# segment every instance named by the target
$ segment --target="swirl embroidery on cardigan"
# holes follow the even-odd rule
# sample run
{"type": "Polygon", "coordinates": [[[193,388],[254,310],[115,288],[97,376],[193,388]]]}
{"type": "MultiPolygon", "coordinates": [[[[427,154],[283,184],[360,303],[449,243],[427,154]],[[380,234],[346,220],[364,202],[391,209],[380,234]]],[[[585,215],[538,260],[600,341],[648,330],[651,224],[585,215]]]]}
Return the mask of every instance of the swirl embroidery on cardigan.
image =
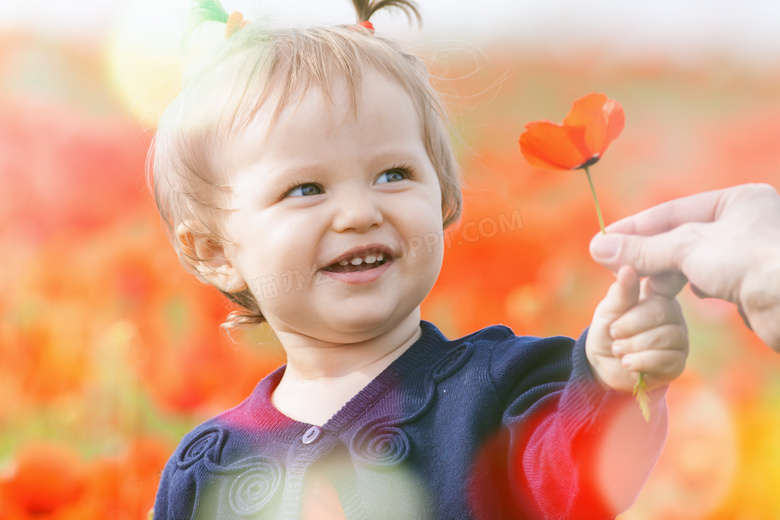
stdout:
{"type": "Polygon", "coordinates": [[[455,374],[461,368],[465,365],[473,353],[474,349],[472,343],[464,343],[449,353],[434,367],[432,375],[435,382],[439,383],[455,374]]]}
{"type": "MultiPolygon", "coordinates": [[[[276,493],[282,481],[281,468],[271,459],[264,457],[253,457],[248,468],[236,476],[230,488],[229,495],[229,504],[233,511],[241,516],[253,515],[261,511],[276,493]]],[[[244,460],[241,465],[246,465],[244,460]]]]}
{"type": "Polygon", "coordinates": [[[383,467],[390,467],[398,465],[408,457],[410,450],[410,442],[406,433],[399,427],[384,421],[372,421],[358,430],[352,438],[351,450],[359,462],[365,465],[383,467]]]}
{"type": "Polygon", "coordinates": [[[203,431],[188,443],[181,452],[177,465],[179,469],[185,469],[205,457],[207,453],[212,452],[211,460],[218,463],[219,454],[221,450],[224,434],[222,429],[218,427],[213,427],[203,431]]]}
{"type": "Polygon", "coordinates": [[[474,350],[472,343],[465,343],[450,352],[440,361],[436,364],[432,372],[432,378],[435,384],[430,386],[427,390],[427,396],[418,410],[404,417],[382,418],[372,421],[360,428],[353,436],[351,440],[351,451],[359,462],[364,465],[382,467],[391,467],[400,464],[408,457],[411,450],[411,442],[401,426],[414,421],[428,411],[434,400],[435,392],[435,385],[450,377],[466,364],[474,350]]]}

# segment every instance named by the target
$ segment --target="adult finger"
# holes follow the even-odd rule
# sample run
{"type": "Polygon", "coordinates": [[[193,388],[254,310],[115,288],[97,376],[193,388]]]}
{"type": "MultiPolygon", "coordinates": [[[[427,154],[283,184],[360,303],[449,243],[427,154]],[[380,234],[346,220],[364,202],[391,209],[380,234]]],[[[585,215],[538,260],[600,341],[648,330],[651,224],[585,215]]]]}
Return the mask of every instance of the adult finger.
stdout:
{"type": "Polygon", "coordinates": [[[631,265],[641,276],[648,275],[656,275],[668,272],[682,272],[682,264],[687,254],[697,238],[697,234],[694,228],[697,224],[689,223],[678,227],[670,231],[651,236],[641,236],[615,233],[594,237],[590,244],[590,252],[593,259],[597,262],[614,271],[624,265],[631,265]]]}
{"type": "Polygon", "coordinates": [[[730,192],[728,188],[714,191],[705,192],[665,202],[610,224],[606,229],[608,235],[612,233],[630,234],[646,236],[659,234],[673,229],[685,223],[692,222],[713,222],[717,217],[719,208],[730,192]]]}
{"type": "Polygon", "coordinates": [[[683,273],[672,271],[668,271],[653,275],[646,279],[645,291],[645,295],[656,294],[670,298],[674,298],[685,286],[688,282],[687,278],[683,273]]]}

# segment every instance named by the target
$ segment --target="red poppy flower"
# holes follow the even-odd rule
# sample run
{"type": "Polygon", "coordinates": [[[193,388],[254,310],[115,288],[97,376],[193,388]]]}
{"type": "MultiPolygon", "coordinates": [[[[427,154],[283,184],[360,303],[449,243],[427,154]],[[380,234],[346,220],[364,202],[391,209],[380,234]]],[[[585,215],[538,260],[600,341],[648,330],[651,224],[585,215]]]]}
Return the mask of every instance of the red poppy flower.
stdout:
{"type": "Polygon", "coordinates": [[[75,502],[84,490],[86,479],[85,467],[78,455],[68,447],[64,445],[41,442],[26,444],[17,455],[15,470],[7,483],[8,489],[20,508],[32,516],[39,515],[43,517],[75,502]]]}
{"type": "Polygon", "coordinates": [[[539,168],[572,170],[590,166],[600,159],[610,143],[620,135],[624,125],[624,113],[620,103],[607,98],[604,94],[591,93],[575,101],[570,112],[561,124],[556,124],[549,121],[537,121],[529,123],[525,126],[526,130],[520,137],[519,142],[522,154],[531,165],[539,168]]]}

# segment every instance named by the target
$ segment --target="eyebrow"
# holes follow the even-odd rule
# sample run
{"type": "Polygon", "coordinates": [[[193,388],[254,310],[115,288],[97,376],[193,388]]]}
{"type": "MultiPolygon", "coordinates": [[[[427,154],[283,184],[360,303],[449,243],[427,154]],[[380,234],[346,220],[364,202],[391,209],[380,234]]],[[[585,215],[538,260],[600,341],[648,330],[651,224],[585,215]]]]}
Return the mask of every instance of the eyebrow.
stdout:
{"type": "MultiPolygon", "coordinates": [[[[394,150],[371,154],[366,160],[365,164],[374,167],[378,167],[375,165],[387,165],[398,162],[415,162],[420,160],[421,156],[417,152],[410,150],[394,150]]],[[[319,174],[328,167],[323,168],[320,164],[314,163],[307,164],[303,162],[298,165],[293,164],[288,167],[284,167],[274,171],[273,174],[281,179],[302,177],[319,174]]],[[[424,149],[422,158],[428,158],[427,153],[424,149]]]]}
{"type": "Polygon", "coordinates": [[[422,149],[422,156],[414,150],[404,148],[403,150],[391,150],[384,152],[377,153],[371,157],[371,163],[390,163],[402,161],[407,162],[419,161],[421,158],[426,159],[428,158],[427,150],[422,149]]]}

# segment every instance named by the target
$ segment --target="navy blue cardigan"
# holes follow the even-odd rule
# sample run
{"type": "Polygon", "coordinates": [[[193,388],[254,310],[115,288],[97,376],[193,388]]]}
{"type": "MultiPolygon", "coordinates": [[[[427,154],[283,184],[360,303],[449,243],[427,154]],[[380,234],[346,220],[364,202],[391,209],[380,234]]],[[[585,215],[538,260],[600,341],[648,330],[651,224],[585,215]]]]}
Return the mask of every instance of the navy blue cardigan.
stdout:
{"type": "MultiPolygon", "coordinates": [[[[602,426],[609,423],[613,404],[629,401],[631,396],[602,390],[592,377],[584,352],[584,339],[517,337],[504,326],[494,326],[450,342],[432,324],[422,321],[422,337],[350,401],[321,428],[289,419],[273,407],[270,396],[285,371],[283,366],[262,380],[246,402],[200,425],[186,435],[163,471],[154,510],[154,520],[295,519],[299,517],[304,478],[309,467],[316,463],[334,484],[347,519],[592,519],[613,518],[617,514],[597,491],[596,456],[602,426]]],[[[637,460],[627,466],[644,478],[659,454],[667,425],[663,409],[639,432],[631,431],[637,449],[625,455],[637,460]]]]}

